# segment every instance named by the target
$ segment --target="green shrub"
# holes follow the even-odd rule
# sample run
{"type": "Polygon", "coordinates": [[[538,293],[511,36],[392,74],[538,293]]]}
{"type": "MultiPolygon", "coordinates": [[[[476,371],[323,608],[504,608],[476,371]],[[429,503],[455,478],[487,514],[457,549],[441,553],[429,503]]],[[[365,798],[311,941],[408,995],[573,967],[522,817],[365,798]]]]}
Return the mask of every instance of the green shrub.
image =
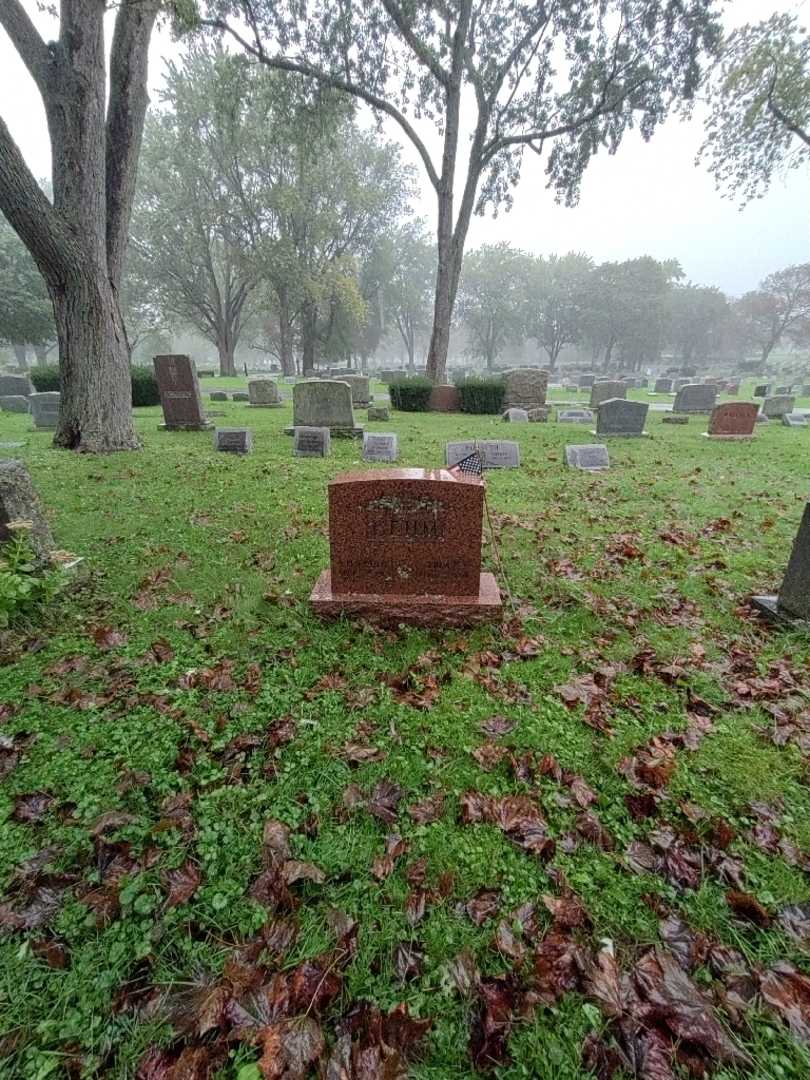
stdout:
{"type": "Polygon", "coordinates": [[[502,379],[497,377],[482,377],[474,376],[459,380],[458,385],[462,412],[473,414],[498,414],[502,411],[505,393],[505,385],[502,379]]]}
{"type": "Polygon", "coordinates": [[[59,572],[39,566],[24,529],[13,533],[10,539],[0,545],[0,628],[5,628],[17,619],[28,614],[39,605],[53,599],[60,587],[61,577],[59,572]]]}
{"type": "Polygon", "coordinates": [[[389,394],[392,406],[400,411],[419,412],[427,411],[433,384],[429,379],[421,377],[414,377],[405,379],[399,379],[389,384],[389,394]]]}
{"type": "Polygon", "coordinates": [[[131,370],[132,392],[132,402],[134,407],[152,406],[160,404],[160,395],[153,368],[145,366],[133,366],[131,370]]]}
{"type": "Polygon", "coordinates": [[[37,392],[59,392],[61,389],[61,375],[59,367],[56,364],[44,367],[35,367],[29,372],[30,378],[37,392]]]}
{"type": "MultiPolygon", "coordinates": [[[[131,370],[132,402],[134,407],[152,406],[160,404],[160,397],[157,382],[152,368],[148,366],[133,366],[131,370]]],[[[57,365],[32,369],[30,376],[35,388],[39,392],[61,390],[60,370],[57,365]]]]}

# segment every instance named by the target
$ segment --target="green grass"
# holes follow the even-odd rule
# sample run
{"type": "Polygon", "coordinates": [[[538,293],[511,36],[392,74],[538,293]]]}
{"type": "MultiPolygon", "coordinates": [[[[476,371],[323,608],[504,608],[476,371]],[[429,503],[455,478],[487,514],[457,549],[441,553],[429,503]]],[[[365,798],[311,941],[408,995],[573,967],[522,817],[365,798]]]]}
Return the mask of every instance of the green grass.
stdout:
{"type": "MultiPolygon", "coordinates": [[[[24,415],[0,414],[0,438],[27,442],[22,451],[51,518],[58,546],[84,556],[84,563],[50,613],[4,637],[0,701],[17,707],[1,730],[36,736],[0,789],[0,874],[7,885],[19,863],[50,843],[58,845],[57,868],[94,880],[91,823],[111,809],[132,815],[113,835],[150,864],[124,878],[120,915],[101,929],[80,899],[68,898],[50,929],[0,938],[0,1076],[36,1079],[66,1075],[134,1077],[145,1047],[172,1037],[165,1019],[115,1007],[117,994],[146,970],[149,986],[189,981],[200,970],[220,972],[235,943],[255,933],[266,915],[247,893],[260,868],[263,823],[277,817],[292,828],[293,855],[323,869],[325,884],[297,883],[301,932],[286,965],[329,949],[328,908],[344,909],[359,921],[358,945],[337,1010],[362,997],[388,1009],[401,1001],[435,1023],[411,1075],[423,1080],[473,1076],[466,1048],[471,1012],[448,981],[447,963],[469,944],[484,974],[504,973],[508,963],[490,946],[495,923],[476,928],[460,906],[483,886],[500,890],[503,912],[557,890],[543,865],[489,826],[460,824],[457,800],[471,788],[497,795],[529,791],[503,764],[485,773],[470,753],[485,740],[478,724],[497,711],[517,722],[504,745],[553,755],[597,791],[596,811],[617,842],[611,853],[586,844],[553,859],[592,916],[592,940],[610,938],[624,963],[658,937],[658,920],[641,897],[653,892],[696,927],[764,966],[781,957],[806,966],[797,946],[776,929],[762,930],[732,920],[720,882],[708,875],[697,890],[677,893],[665,879],[628,873],[621,852],[651,827],[630,817],[623,798],[631,789],[616,765],[654,735],[684,726],[686,687],[719,708],[714,728],[694,754],[680,749],[660,817],[683,824],[679,803],[692,802],[738,829],[731,850],[746,864],[746,886],[771,911],[808,898],[807,876],[746,840],[750,799],[783,800],[783,834],[810,848],[810,799],[805,762],[792,744],[778,749],[758,732],[766,714],[733,701],[726,666],[734,648],[753,654],[760,669],[785,656],[807,693],[810,638],[760,627],[738,611],[749,594],[777,588],[810,487],[810,435],[770,423],[748,444],[706,442],[704,417],[677,428],[649,413],[649,440],[612,440],[610,472],[590,476],[564,468],[564,444],[593,441],[586,426],[549,424],[503,426],[498,418],[397,413],[367,429],[397,431],[403,465],[439,466],[447,439],[508,438],[520,441],[522,469],[487,474],[488,492],[509,587],[516,603],[529,605],[523,631],[543,642],[537,658],[504,663],[499,676],[526,689],[516,704],[494,696],[464,670],[470,654],[505,647],[498,627],[464,633],[320,624],[308,610],[307,596],[328,559],[325,488],[331,476],[360,466],[358,442],[334,440],[331,458],[295,460],[284,429],[292,409],[257,410],[240,403],[212,403],[219,424],[251,426],[256,450],[246,458],[214,453],[211,434],[158,432],[160,409],[137,410],[143,451],[96,459],[58,452],[24,415]],[[611,696],[609,739],[584,724],[553,688],[601,666],[626,662],[648,644],[662,661],[684,662],[688,676],[677,685],[629,672],[619,675],[611,696]],[[385,777],[405,788],[396,826],[410,848],[382,884],[370,872],[390,829],[362,810],[344,812],[342,794],[350,782],[367,791],[385,777]],[[400,703],[385,682],[432,649],[446,680],[428,712],[400,703]],[[406,866],[425,857],[429,884],[452,872],[453,891],[412,928],[405,917],[406,866]],[[182,688],[182,675],[230,660],[238,683],[252,663],[262,670],[259,691],[182,688]],[[223,760],[223,750],[237,735],[261,734],[287,714],[297,723],[294,739],[273,752],[261,747],[241,762],[223,760]],[[193,900],[167,911],[162,875],[190,857],[202,880],[193,900]],[[361,725],[386,758],[352,768],[336,755],[361,725]],[[57,802],[39,824],[11,818],[17,795],[47,791],[57,802]],[[188,793],[195,832],[159,827],[164,799],[188,793]],[[393,967],[394,949],[405,939],[423,950],[422,974],[402,984],[393,967]],[[444,815],[433,824],[416,825],[405,807],[437,791],[445,794],[444,815]],[[65,946],[68,966],[54,971],[29,945],[51,934],[65,946]],[[103,652],[91,635],[102,624],[126,633],[127,643],[103,652]],[[642,555],[625,563],[610,553],[616,536],[630,536],[642,555]],[[150,573],[166,570],[146,611],[134,603],[150,573]],[[151,645],[162,638],[172,646],[170,661],[145,663],[151,645]],[[71,686],[92,697],[82,708],[52,699],[71,686]],[[315,686],[326,674],[341,675],[349,692],[315,686]],[[676,546],[660,535],[678,529],[689,544],[676,546]],[[134,771],[149,774],[140,786],[121,782],[134,771]],[[706,650],[703,664],[690,659],[694,645],[706,650]],[[678,618],[680,597],[694,605],[678,618]]],[[[584,997],[572,993],[515,1026],[500,1079],[582,1077],[581,1042],[601,1021],[584,997]]],[[[810,1057],[774,1017],[755,1010],[741,1039],[756,1063],[746,1073],[723,1069],[720,1077],[807,1077],[810,1057]]],[[[552,837],[571,830],[576,809],[559,805],[560,786],[544,778],[536,791],[552,837]]],[[[232,1080],[259,1052],[236,1044],[219,1076],[232,1080]]],[[[243,386],[246,380],[203,380],[203,390],[243,386]]],[[[485,566],[504,578],[487,541],[485,566]]]]}

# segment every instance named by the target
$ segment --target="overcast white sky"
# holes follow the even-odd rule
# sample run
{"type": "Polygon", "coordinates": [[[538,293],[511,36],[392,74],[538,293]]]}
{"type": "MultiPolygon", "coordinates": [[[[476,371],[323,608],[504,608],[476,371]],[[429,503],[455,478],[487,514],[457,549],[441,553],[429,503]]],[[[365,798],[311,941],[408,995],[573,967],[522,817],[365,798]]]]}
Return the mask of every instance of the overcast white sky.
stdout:
{"type": "MultiPolygon", "coordinates": [[[[615,156],[599,155],[587,169],[579,205],[571,210],[556,204],[546,188],[542,160],[527,154],[512,212],[473,220],[468,245],[504,240],[537,253],[583,250],[599,261],[649,254],[659,258],[678,258],[692,282],[714,284],[735,296],[754,287],[767,273],[793,263],[810,261],[810,170],[796,171],[775,182],[766,197],[740,211],[736,203],[719,195],[709,174],[693,162],[703,134],[699,116],[687,123],[671,118],[647,144],[632,132],[615,156]]],[[[50,173],[50,149],[43,110],[36,88],[4,33],[0,29],[0,112],[37,177],[50,173]]],[[[766,18],[774,11],[790,11],[810,17],[810,0],[728,0],[725,17],[728,27],[766,18]]],[[[150,83],[154,92],[162,83],[162,57],[178,52],[178,47],[164,31],[155,37],[150,60],[150,83]]],[[[427,188],[415,209],[433,222],[436,207],[427,188]]],[[[49,19],[38,12],[36,0],[22,0],[46,35],[49,19]]],[[[405,156],[416,163],[415,154],[407,147],[405,156]]]]}

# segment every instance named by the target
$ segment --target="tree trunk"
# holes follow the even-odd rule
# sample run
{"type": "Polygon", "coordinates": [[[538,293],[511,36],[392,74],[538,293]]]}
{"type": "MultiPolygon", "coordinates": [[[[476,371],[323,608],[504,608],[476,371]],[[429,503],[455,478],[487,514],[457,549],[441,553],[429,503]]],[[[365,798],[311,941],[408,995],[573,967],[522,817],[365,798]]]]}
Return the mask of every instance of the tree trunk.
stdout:
{"type": "Polygon", "coordinates": [[[287,376],[295,375],[295,362],[293,352],[293,344],[292,321],[289,309],[289,301],[287,290],[283,288],[277,291],[279,306],[279,354],[282,373],[287,376]]]}
{"type": "Polygon", "coordinates": [[[231,377],[236,375],[235,358],[235,352],[230,334],[226,332],[222,334],[217,342],[217,346],[219,358],[220,376],[231,377]]]}
{"type": "Polygon", "coordinates": [[[316,351],[317,315],[317,305],[308,302],[303,309],[301,330],[302,342],[302,372],[305,377],[315,375],[316,351]]]}
{"type": "Polygon", "coordinates": [[[139,444],[132,425],[129,347],[116,296],[105,274],[86,271],[71,276],[59,289],[51,289],[59,341],[62,391],[58,424],[54,439],[55,446],[95,453],[138,448],[139,444]]]}
{"type": "Polygon", "coordinates": [[[47,356],[50,346],[44,345],[38,345],[34,347],[37,366],[42,367],[46,366],[47,356]]]}
{"type": "Polygon", "coordinates": [[[25,369],[28,367],[27,360],[27,348],[25,344],[15,343],[12,347],[16,361],[19,366],[25,369]]]}

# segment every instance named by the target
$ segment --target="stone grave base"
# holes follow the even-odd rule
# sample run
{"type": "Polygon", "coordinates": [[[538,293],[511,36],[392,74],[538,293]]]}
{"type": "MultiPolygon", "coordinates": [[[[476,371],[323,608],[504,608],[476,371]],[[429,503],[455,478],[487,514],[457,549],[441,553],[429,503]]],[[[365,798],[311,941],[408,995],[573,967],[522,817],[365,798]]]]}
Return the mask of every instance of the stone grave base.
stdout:
{"type": "Polygon", "coordinates": [[[401,623],[426,627],[462,627],[501,621],[503,615],[503,607],[499,588],[493,573],[481,572],[478,596],[393,595],[387,594],[333,594],[331,587],[331,571],[327,569],[320,576],[310,596],[310,604],[315,614],[328,620],[342,615],[364,618],[383,626],[395,626],[401,623]]]}
{"type": "MultiPolygon", "coordinates": [[[[204,431],[213,430],[214,424],[207,420],[204,424],[184,425],[175,424],[169,425],[165,423],[158,425],[158,431],[204,431]]],[[[223,416],[227,414],[223,413],[212,413],[208,415],[219,416],[223,416]]]]}
{"type": "Polygon", "coordinates": [[[801,619],[778,607],[778,600],[776,595],[761,595],[752,597],[752,604],[757,610],[771,620],[781,622],[799,628],[805,628],[810,630],[810,622],[801,619]]]}
{"type": "Polygon", "coordinates": [[[754,438],[754,434],[719,434],[717,435],[704,432],[702,437],[715,441],[739,441],[750,442],[754,438]]]}
{"type": "Polygon", "coordinates": [[[269,403],[254,403],[250,402],[248,407],[255,408],[283,408],[284,404],[283,400],[278,402],[269,403]]]}
{"type": "MultiPolygon", "coordinates": [[[[363,427],[329,427],[330,435],[335,438],[360,438],[363,434],[363,427]]],[[[291,426],[284,429],[284,434],[292,436],[294,434],[295,427],[291,426]]],[[[328,425],[318,425],[326,427],[328,425]]]]}

